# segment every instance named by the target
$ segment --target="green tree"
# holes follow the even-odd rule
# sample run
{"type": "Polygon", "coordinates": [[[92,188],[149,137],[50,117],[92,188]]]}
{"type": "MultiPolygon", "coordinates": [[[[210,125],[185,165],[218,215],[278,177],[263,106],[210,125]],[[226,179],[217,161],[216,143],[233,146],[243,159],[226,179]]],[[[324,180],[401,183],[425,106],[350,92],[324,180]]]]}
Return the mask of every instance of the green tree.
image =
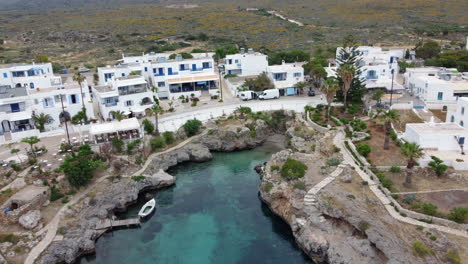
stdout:
{"type": "Polygon", "coordinates": [[[432,161],[428,163],[429,166],[433,168],[434,168],[435,172],[437,176],[441,176],[445,173],[448,168],[448,166],[444,164],[442,160],[435,156],[431,156],[432,161]]]}
{"type": "Polygon", "coordinates": [[[320,88],[322,84],[323,80],[323,79],[327,77],[327,73],[325,69],[320,62],[321,61],[315,60],[313,60],[303,65],[304,70],[305,74],[308,74],[311,78],[312,85],[316,88],[320,88]]]}
{"type": "Polygon", "coordinates": [[[82,84],[86,79],[82,74],[78,72],[74,74],[73,79],[74,81],[78,82],[78,83],[80,87],[80,91],[82,104],[82,108],[85,108],[84,100],[83,95],[83,89],[82,84]]]}
{"type": "Polygon", "coordinates": [[[82,110],[80,111],[75,115],[71,118],[71,123],[76,125],[85,123],[84,124],[88,123],[88,118],[86,112],[86,108],[82,108],[82,110]]]}
{"type": "Polygon", "coordinates": [[[463,224],[467,222],[468,220],[468,208],[464,208],[454,207],[456,208],[452,208],[447,218],[458,223],[463,224]]]}
{"type": "Polygon", "coordinates": [[[340,65],[336,72],[340,79],[342,80],[343,84],[342,90],[344,99],[344,106],[347,107],[347,97],[353,81],[356,75],[356,69],[354,65],[352,64],[346,63],[348,64],[344,64],[340,65]]]}
{"type": "Polygon", "coordinates": [[[268,76],[265,72],[262,72],[258,77],[250,79],[246,79],[243,85],[243,87],[247,88],[249,90],[257,91],[261,91],[274,88],[274,85],[268,76]]]}
{"type": "Polygon", "coordinates": [[[65,159],[61,166],[65,175],[71,186],[78,188],[87,184],[93,177],[96,170],[102,167],[103,163],[94,153],[89,145],[84,145],[79,148],[78,152],[72,152],[72,155],[65,158],[65,159]]]}
{"type": "Polygon", "coordinates": [[[227,56],[225,55],[235,54],[239,52],[237,48],[234,46],[228,46],[224,47],[218,48],[215,50],[215,56],[214,54],[215,60],[219,60],[224,58],[227,56]]]}
{"type": "Polygon", "coordinates": [[[156,136],[151,139],[150,143],[152,151],[157,151],[157,150],[165,147],[166,145],[166,143],[164,137],[158,136],[156,136]]]}
{"type": "Polygon", "coordinates": [[[163,135],[162,133],[164,139],[166,143],[167,144],[169,145],[174,143],[175,141],[174,133],[170,131],[165,131],[164,133],[163,131],[163,135]]]}
{"type": "Polygon", "coordinates": [[[284,164],[282,165],[281,170],[280,172],[282,177],[288,180],[292,180],[297,179],[304,177],[305,174],[308,168],[305,164],[300,161],[289,158],[288,158],[284,164]]]}
{"type": "Polygon", "coordinates": [[[95,86],[98,85],[99,79],[99,75],[96,73],[94,73],[93,76],[93,82],[95,86]]]}
{"type": "Polygon", "coordinates": [[[369,155],[371,151],[371,147],[370,146],[366,144],[361,144],[363,145],[358,145],[357,148],[358,153],[362,155],[364,157],[368,157],[368,155],[369,155]]]}
{"type": "Polygon", "coordinates": [[[432,40],[427,40],[425,41],[421,41],[415,46],[416,55],[418,58],[427,59],[435,57],[440,53],[440,47],[438,43],[432,40]]]}
{"type": "Polygon", "coordinates": [[[113,114],[116,120],[120,121],[119,122],[126,118],[127,117],[123,111],[114,111],[113,114]]]}
{"type": "Polygon", "coordinates": [[[21,142],[29,144],[31,149],[31,152],[35,158],[37,156],[34,150],[34,145],[41,141],[40,140],[38,137],[34,136],[30,137],[27,137],[22,139],[21,142]]]}
{"type": "Polygon", "coordinates": [[[36,127],[41,131],[39,132],[44,132],[45,128],[45,124],[49,123],[49,122],[53,121],[53,119],[49,114],[41,113],[38,115],[34,115],[32,118],[35,123],[36,127]]]}
{"type": "Polygon", "coordinates": [[[385,95],[385,92],[383,90],[379,89],[377,90],[375,90],[372,95],[372,99],[376,101],[376,102],[380,104],[381,102],[381,98],[382,100],[383,95],[385,95]]]}
{"type": "Polygon", "coordinates": [[[382,116],[384,120],[385,128],[385,132],[384,149],[387,150],[389,149],[390,138],[392,126],[392,122],[397,121],[398,121],[400,117],[397,111],[392,109],[393,110],[389,110],[386,112],[384,112],[382,116]]]}
{"type": "Polygon", "coordinates": [[[202,125],[202,122],[196,119],[192,119],[194,120],[188,120],[183,126],[185,132],[188,138],[189,137],[196,135],[199,131],[202,125]]]}
{"type": "Polygon", "coordinates": [[[155,96],[153,99],[154,103],[152,107],[151,106],[151,111],[154,116],[155,120],[155,134],[158,135],[159,135],[159,113],[160,115],[163,111],[162,107],[160,105],[159,101],[155,96]]]}
{"type": "Polygon", "coordinates": [[[45,63],[49,62],[49,59],[47,55],[41,54],[37,54],[34,59],[34,62],[39,63],[45,63]]]}
{"type": "Polygon", "coordinates": [[[411,187],[412,183],[412,170],[415,165],[416,161],[415,160],[423,155],[423,151],[418,144],[414,143],[405,142],[401,147],[401,152],[407,159],[407,171],[404,185],[408,187],[411,187]]]}
{"type": "Polygon", "coordinates": [[[331,104],[332,103],[339,88],[339,83],[337,79],[333,77],[331,77],[326,79],[325,83],[321,88],[321,90],[325,95],[327,102],[328,106],[327,113],[327,124],[330,118],[331,104]]]}
{"type": "Polygon", "coordinates": [[[292,50],[290,51],[283,51],[276,53],[272,54],[268,57],[268,61],[269,65],[278,65],[282,64],[283,61],[287,63],[300,62],[310,61],[310,54],[304,51],[300,50],[292,50]]]}
{"type": "Polygon", "coordinates": [[[144,129],[147,134],[152,134],[154,131],[154,124],[150,121],[148,119],[144,119],[146,120],[143,120],[142,124],[144,129]]]}
{"type": "Polygon", "coordinates": [[[20,152],[20,149],[14,148],[10,150],[10,151],[11,154],[15,154],[17,157],[20,163],[22,163],[22,159],[20,157],[18,153],[20,152]]]}

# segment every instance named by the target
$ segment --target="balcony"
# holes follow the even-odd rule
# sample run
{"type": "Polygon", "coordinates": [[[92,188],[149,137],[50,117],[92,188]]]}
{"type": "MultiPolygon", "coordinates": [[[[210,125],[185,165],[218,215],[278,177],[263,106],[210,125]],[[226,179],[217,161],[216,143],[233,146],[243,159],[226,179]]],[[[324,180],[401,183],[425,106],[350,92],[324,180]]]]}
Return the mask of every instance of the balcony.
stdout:
{"type": "Polygon", "coordinates": [[[194,72],[197,71],[202,71],[206,68],[192,68],[190,71],[194,72]]]}
{"type": "Polygon", "coordinates": [[[118,103],[118,101],[115,102],[107,103],[104,104],[105,107],[109,107],[116,106],[118,103]]]}

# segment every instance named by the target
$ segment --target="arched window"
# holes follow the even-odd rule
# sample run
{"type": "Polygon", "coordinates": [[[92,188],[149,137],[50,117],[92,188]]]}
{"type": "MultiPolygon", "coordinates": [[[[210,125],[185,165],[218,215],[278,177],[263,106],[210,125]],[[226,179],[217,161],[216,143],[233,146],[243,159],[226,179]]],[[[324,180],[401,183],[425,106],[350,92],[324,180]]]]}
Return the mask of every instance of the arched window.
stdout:
{"type": "Polygon", "coordinates": [[[460,121],[460,126],[464,127],[462,126],[464,126],[464,122],[462,121],[460,121]]]}
{"type": "Polygon", "coordinates": [[[451,122],[453,123],[454,121],[455,120],[453,115],[452,114],[450,121],[451,122]]]}
{"type": "Polygon", "coordinates": [[[34,83],[32,81],[30,84],[30,88],[33,89],[34,89],[34,83]]]}

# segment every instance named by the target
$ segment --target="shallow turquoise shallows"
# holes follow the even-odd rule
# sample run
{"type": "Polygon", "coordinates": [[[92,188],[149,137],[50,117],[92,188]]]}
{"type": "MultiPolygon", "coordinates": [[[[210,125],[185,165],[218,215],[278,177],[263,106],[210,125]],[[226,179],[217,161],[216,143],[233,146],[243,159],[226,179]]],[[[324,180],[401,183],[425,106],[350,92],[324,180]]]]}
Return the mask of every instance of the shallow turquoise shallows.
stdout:
{"type": "MultiPolygon", "coordinates": [[[[97,254],[82,259],[80,263],[117,264],[142,264],[166,263],[170,264],[253,263],[257,264],[268,263],[311,263],[296,246],[288,225],[270,211],[258,198],[259,175],[253,170],[255,166],[268,160],[274,150],[262,147],[255,150],[230,153],[216,153],[213,160],[205,163],[187,163],[170,170],[169,173],[177,177],[176,186],[154,193],[157,204],[155,213],[137,229],[119,230],[106,234],[97,241],[97,254]]],[[[124,217],[135,217],[145,201],[141,200],[137,205],[131,207],[124,217]]]]}

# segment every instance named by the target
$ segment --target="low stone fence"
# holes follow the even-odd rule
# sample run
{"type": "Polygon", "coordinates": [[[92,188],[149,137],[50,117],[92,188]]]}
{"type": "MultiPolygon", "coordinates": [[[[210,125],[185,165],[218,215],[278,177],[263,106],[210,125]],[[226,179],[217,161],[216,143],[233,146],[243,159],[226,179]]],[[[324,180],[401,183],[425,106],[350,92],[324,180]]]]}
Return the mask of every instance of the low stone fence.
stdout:
{"type": "Polygon", "coordinates": [[[330,128],[326,127],[324,127],[316,123],[311,120],[310,119],[307,112],[306,111],[305,120],[312,128],[313,128],[318,131],[322,133],[328,132],[330,128]]]}

